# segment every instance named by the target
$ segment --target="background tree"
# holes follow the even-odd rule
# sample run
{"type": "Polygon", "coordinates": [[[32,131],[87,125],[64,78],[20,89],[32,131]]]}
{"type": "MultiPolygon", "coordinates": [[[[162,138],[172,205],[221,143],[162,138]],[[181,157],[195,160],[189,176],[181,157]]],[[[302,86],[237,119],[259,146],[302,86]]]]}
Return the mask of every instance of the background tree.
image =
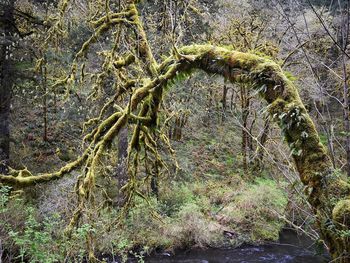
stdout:
{"type": "Polygon", "coordinates": [[[2,62],[1,64],[0,87],[0,163],[0,173],[7,173],[7,166],[9,161],[10,145],[10,134],[9,127],[10,125],[9,120],[11,100],[13,80],[13,61],[12,63],[14,40],[16,28],[14,16],[14,1],[2,1],[1,4],[2,8],[1,17],[1,29],[2,33],[1,46],[1,51],[0,58],[2,62]]]}

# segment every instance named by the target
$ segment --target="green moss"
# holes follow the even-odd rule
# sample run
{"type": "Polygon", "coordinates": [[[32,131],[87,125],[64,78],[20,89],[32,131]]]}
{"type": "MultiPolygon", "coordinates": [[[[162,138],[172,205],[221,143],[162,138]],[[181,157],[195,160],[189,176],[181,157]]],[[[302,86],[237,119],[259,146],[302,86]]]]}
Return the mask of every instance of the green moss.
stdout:
{"type": "Polygon", "coordinates": [[[342,200],[337,203],[332,212],[332,217],[337,223],[350,227],[350,199],[345,199],[347,200],[342,200]]]}

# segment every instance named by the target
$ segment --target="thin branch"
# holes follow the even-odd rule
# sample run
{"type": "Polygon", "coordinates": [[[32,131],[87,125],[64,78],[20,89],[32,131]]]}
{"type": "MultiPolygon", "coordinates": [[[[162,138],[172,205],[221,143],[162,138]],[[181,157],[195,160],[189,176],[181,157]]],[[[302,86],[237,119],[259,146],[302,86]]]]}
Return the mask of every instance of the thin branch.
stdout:
{"type": "Polygon", "coordinates": [[[329,30],[327,26],[324,21],[320,15],[315,9],[310,0],[307,0],[307,1],[313,12],[315,14],[322,25],[327,34],[331,39],[333,42],[346,57],[350,59],[350,56],[342,46],[336,40],[329,30]]]}

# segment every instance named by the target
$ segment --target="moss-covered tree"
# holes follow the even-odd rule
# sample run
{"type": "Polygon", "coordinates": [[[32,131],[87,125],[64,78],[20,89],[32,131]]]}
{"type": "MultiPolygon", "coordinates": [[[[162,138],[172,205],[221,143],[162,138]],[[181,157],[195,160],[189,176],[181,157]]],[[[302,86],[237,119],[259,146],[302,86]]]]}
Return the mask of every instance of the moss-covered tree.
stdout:
{"type": "MultiPolygon", "coordinates": [[[[78,179],[76,188],[79,199],[79,205],[71,221],[70,227],[77,223],[87,203],[91,200],[96,189],[96,180],[100,180],[101,175],[98,171],[105,152],[110,148],[120,132],[127,124],[133,131],[128,146],[128,181],[122,188],[126,195],[125,208],[131,203],[135,195],[144,196],[139,189],[145,179],[140,180],[137,176],[142,167],[146,170],[162,169],[165,165],[158,151],[160,142],[168,147],[169,153],[173,153],[166,134],[159,128],[161,124],[158,118],[161,110],[161,104],[168,88],[179,78],[187,78],[197,70],[202,70],[210,74],[219,74],[232,83],[250,83],[252,88],[267,102],[269,113],[282,130],[283,135],[291,150],[295,164],[317,218],[317,222],[322,236],[336,262],[350,262],[350,185],[339,177],[333,169],[325,148],[321,143],[314,124],[300,98],[296,87],[286,76],[278,64],[270,59],[250,53],[244,53],[221,47],[209,45],[192,45],[179,48],[175,46],[170,55],[159,61],[154,58],[134,0],[122,4],[122,11],[114,11],[107,5],[101,4],[102,9],[98,10],[99,18],[95,14],[92,23],[94,34],[85,42],[73,61],[71,73],[61,80],[60,84],[69,84],[84,76],[84,67],[81,61],[91,47],[102,35],[110,30],[124,28],[127,33],[134,32],[134,38],[130,49],[116,51],[120,40],[117,32],[112,50],[104,53],[103,74],[116,76],[118,80],[114,96],[103,108],[99,116],[89,121],[90,129],[84,140],[86,144],[85,150],[79,158],[63,167],[58,172],[34,175],[27,170],[10,170],[9,175],[0,175],[0,182],[17,187],[24,187],[61,178],[66,174],[79,167],[83,167],[82,174],[78,179]],[[118,105],[118,100],[123,96],[126,105],[118,105]],[[144,74],[134,77],[135,68],[144,74]],[[82,64],[81,76],[77,69],[82,64]]],[[[63,16],[70,2],[66,0],[61,3],[61,15],[63,16]]],[[[63,25],[59,23],[53,26],[59,27],[63,25]]],[[[91,252],[90,259],[95,258],[91,252]]]]}

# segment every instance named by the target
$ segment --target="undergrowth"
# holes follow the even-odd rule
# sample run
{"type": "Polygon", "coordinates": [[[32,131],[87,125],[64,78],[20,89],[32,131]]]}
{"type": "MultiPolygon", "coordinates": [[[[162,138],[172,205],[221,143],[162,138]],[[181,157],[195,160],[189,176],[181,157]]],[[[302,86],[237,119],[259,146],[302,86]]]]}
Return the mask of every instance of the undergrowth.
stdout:
{"type": "Polygon", "coordinates": [[[268,240],[276,240],[284,223],[278,219],[277,213],[283,214],[287,203],[286,197],[273,180],[260,178],[250,183],[243,182],[238,175],[230,181],[239,181],[238,187],[233,188],[228,181],[224,182],[212,181],[196,181],[187,184],[174,182],[170,185],[163,187],[158,200],[151,198],[149,203],[140,198],[136,199],[135,204],[128,214],[117,227],[111,227],[109,223],[116,217],[117,211],[113,209],[106,209],[99,213],[99,221],[94,225],[85,224],[76,229],[72,235],[67,236],[64,231],[64,222],[57,213],[46,217],[41,217],[34,205],[30,206],[24,204],[22,200],[8,200],[9,190],[1,187],[1,228],[2,238],[6,236],[6,247],[12,247],[6,251],[14,254],[6,256],[13,262],[80,262],[87,256],[86,239],[89,234],[93,234],[96,239],[95,248],[97,254],[118,255],[125,261],[130,255],[140,259],[155,249],[161,249],[171,251],[178,248],[235,246],[245,243],[256,243],[268,240]],[[21,210],[22,222],[19,226],[17,221],[9,216],[13,211],[14,207],[21,210]],[[224,234],[228,232],[234,234],[229,237],[224,234]]]}

